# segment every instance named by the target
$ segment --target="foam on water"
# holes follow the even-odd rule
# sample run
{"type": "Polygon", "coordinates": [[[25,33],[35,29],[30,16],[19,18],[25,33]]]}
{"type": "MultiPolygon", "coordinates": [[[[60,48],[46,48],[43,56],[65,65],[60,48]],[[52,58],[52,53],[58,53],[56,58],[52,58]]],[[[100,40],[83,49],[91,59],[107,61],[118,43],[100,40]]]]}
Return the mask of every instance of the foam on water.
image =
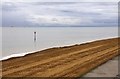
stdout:
{"type": "Polygon", "coordinates": [[[6,60],[13,57],[20,57],[24,56],[28,54],[34,53],[36,51],[31,51],[33,52],[22,53],[14,54],[7,56],[1,58],[0,60],[6,60]]]}

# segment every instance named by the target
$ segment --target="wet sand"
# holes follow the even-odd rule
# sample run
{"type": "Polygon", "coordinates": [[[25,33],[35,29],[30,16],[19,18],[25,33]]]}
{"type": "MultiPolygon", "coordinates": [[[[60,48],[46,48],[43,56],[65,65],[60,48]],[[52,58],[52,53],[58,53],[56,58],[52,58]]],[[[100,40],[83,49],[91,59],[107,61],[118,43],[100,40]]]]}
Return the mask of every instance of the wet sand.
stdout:
{"type": "Polygon", "coordinates": [[[46,50],[40,51],[20,57],[10,58],[11,59],[1,61],[2,63],[2,76],[5,77],[47,77],[51,78],[66,77],[72,77],[76,78],[77,77],[81,77],[92,70],[104,63],[113,58],[119,55],[120,53],[120,52],[118,52],[120,48],[118,44],[118,40],[120,40],[120,38],[111,38],[113,39],[100,40],[92,42],[82,44],[78,45],[69,46],[63,47],[51,48],[46,50]]]}

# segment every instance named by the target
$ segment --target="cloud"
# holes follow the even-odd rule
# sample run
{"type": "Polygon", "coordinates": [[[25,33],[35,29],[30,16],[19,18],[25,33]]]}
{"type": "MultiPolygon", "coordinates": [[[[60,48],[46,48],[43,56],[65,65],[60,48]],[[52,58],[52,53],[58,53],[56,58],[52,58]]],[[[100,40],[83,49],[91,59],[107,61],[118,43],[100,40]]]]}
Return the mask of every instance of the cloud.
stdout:
{"type": "Polygon", "coordinates": [[[56,16],[52,16],[48,15],[50,16],[46,15],[41,15],[43,16],[37,15],[33,15],[35,16],[31,16],[31,18],[27,19],[30,21],[34,23],[41,24],[53,24],[51,25],[55,24],[55,25],[59,24],[66,25],[76,25],[82,23],[82,19],[78,18],[68,17],[56,16]]]}
{"type": "Polygon", "coordinates": [[[1,0],[4,2],[119,2],[119,0],[1,0]]]}
{"type": "Polygon", "coordinates": [[[13,25],[18,26],[116,26],[117,24],[117,3],[113,2],[78,2],[79,3],[73,2],[46,2],[48,3],[42,2],[28,2],[30,3],[23,2],[17,3],[19,2],[5,2],[2,4],[3,8],[3,14],[4,12],[3,19],[3,25],[5,26],[9,26],[13,25]],[[12,17],[12,21],[11,19],[12,17]]]}
{"type": "Polygon", "coordinates": [[[16,5],[10,2],[5,2],[7,3],[2,4],[2,10],[7,11],[15,11],[17,7],[15,6],[16,5]]]}

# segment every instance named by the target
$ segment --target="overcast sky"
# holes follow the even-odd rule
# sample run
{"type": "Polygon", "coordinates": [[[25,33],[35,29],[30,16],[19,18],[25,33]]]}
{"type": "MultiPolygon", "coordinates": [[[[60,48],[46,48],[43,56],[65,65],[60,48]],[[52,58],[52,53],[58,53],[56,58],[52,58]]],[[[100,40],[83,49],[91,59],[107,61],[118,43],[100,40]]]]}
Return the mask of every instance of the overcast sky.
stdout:
{"type": "Polygon", "coordinates": [[[93,0],[62,0],[64,1],[60,0],[5,0],[3,1],[2,2],[2,10],[0,10],[2,13],[2,26],[117,26],[118,21],[118,0],[94,0],[94,3],[93,0]]]}

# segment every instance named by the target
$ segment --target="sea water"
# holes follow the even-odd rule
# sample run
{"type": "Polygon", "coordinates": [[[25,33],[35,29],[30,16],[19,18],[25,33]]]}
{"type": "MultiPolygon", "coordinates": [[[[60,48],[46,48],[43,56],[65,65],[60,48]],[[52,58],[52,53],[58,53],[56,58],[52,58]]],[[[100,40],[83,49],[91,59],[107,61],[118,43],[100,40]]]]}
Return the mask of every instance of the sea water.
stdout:
{"type": "Polygon", "coordinates": [[[0,30],[2,30],[2,34],[0,36],[3,39],[0,39],[1,45],[2,43],[0,51],[2,52],[2,55],[0,59],[6,59],[15,56],[23,56],[28,53],[33,53],[34,51],[38,51],[43,50],[49,48],[56,47],[67,46],[77,44],[79,44],[96,40],[106,39],[111,38],[118,37],[118,27],[2,27],[0,30]],[[35,39],[34,32],[36,32],[36,41],[35,39]]]}

